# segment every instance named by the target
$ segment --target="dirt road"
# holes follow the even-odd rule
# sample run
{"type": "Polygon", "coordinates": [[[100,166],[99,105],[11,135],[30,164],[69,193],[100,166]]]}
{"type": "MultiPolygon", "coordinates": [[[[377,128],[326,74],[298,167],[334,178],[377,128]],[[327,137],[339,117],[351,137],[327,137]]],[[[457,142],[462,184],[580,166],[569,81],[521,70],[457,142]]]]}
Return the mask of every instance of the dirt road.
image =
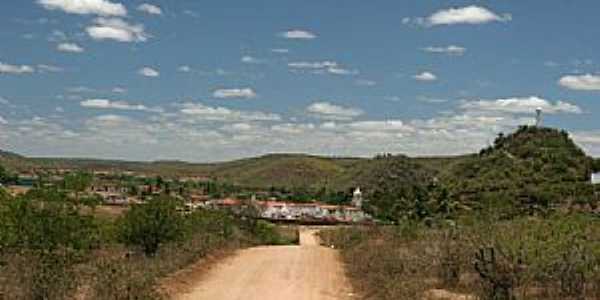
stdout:
{"type": "Polygon", "coordinates": [[[250,248],[242,251],[214,267],[204,278],[193,287],[189,293],[178,296],[174,299],[183,300],[324,300],[352,299],[342,265],[335,250],[319,246],[314,230],[301,229],[300,236],[300,246],[279,246],[250,248]]]}

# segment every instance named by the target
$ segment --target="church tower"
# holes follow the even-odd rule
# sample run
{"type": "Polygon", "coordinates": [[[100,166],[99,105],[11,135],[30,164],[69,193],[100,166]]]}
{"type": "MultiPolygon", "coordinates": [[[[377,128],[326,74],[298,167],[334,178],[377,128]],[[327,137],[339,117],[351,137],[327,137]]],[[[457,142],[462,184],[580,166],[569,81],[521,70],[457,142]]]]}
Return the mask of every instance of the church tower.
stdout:
{"type": "Polygon", "coordinates": [[[362,208],[363,200],[362,193],[359,187],[358,187],[354,190],[352,200],[352,205],[357,208],[362,208]]]}

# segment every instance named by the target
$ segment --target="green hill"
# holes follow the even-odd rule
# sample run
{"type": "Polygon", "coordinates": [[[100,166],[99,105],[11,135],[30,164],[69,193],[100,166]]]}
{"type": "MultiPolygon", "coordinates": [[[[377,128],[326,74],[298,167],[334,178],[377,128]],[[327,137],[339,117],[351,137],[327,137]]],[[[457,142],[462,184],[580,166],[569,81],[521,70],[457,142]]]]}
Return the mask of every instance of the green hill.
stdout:
{"type": "Polygon", "coordinates": [[[354,187],[361,187],[372,202],[373,208],[381,212],[396,211],[407,208],[405,199],[426,198],[433,181],[446,190],[456,202],[475,209],[489,205],[536,210],[587,199],[590,187],[587,183],[591,172],[600,170],[600,160],[591,159],[572,141],[567,132],[554,129],[523,126],[510,135],[500,134],[493,145],[477,154],[449,157],[412,158],[404,156],[380,156],[370,159],[348,158],[331,158],[297,154],[275,154],[221,163],[199,164],[176,161],[136,162],[84,159],[71,159],[29,158],[7,152],[0,152],[0,163],[11,170],[27,170],[35,167],[44,168],[63,168],[95,170],[133,171],[151,175],[174,176],[203,176],[249,188],[267,189],[274,187],[318,195],[344,194],[346,198],[354,187]]]}
{"type": "Polygon", "coordinates": [[[328,185],[328,182],[334,181],[338,178],[344,175],[351,166],[361,160],[350,158],[328,158],[297,154],[272,154],[260,157],[240,160],[215,165],[209,174],[215,179],[227,181],[238,185],[261,188],[276,187],[281,187],[293,189],[301,187],[312,188],[328,185]]]}
{"type": "Polygon", "coordinates": [[[586,155],[573,141],[569,136],[567,132],[549,128],[542,128],[523,126],[514,133],[507,136],[500,134],[492,146],[481,151],[479,155],[474,155],[452,166],[446,171],[441,179],[444,183],[448,184],[462,202],[474,204],[492,200],[500,205],[541,208],[576,200],[580,197],[586,197],[587,183],[593,168],[594,160],[586,155]]]}

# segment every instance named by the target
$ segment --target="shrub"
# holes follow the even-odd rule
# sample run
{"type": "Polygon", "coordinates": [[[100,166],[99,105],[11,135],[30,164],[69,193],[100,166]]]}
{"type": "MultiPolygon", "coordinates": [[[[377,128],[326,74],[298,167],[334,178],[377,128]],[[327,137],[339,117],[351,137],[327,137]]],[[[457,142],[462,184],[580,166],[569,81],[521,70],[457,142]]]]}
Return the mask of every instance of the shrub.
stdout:
{"type": "Polygon", "coordinates": [[[43,250],[52,250],[63,248],[84,252],[97,247],[99,234],[97,225],[93,217],[80,214],[77,208],[68,199],[65,194],[51,190],[35,190],[25,195],[18,197],[10,201],[4,201],[0,210],[2,222],[0,226],[0,245],[5,248],[43,250]]]}
{"type": "Polygon", "coordinates": [[[147,203],[135,205],[124,215],[120,221],[120,239],[124,244],[141,247],[143,251],[147,256],[154,256],[158,250],[160,245],[164,243],[177,240],[184,236],[184,218],[178,210],[178,201],[169,197],[160,197],[148,201],[147,203]]]}

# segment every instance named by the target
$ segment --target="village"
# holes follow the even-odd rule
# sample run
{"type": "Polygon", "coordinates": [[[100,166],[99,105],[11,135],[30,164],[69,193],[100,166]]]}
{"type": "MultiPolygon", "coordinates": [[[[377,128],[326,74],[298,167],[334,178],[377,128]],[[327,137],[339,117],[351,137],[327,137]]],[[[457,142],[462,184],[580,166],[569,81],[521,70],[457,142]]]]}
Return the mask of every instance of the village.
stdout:
{"type": "Polygon", "coordinates": [[[35,186],[44,186],[48,188],[61,188],[70,193],[77,192],[79,197],[89,197],[97,200],[100,206],[126,209],[131,205],[142,204],[154,197],[165,195],[183,202],[182,213],[189,213],[201,209],[227,211],[237,215],[250,214],[255,218],[278,222],[317,224],[362,223],[372,221],[371,217],[363,211],[363,194],[358,186],[353,190],[350,201],[344,205],[321,202],[317,199],[296,199],[292,196],[263,191],[250,191],[224,183],[216,183],[205,177],[185,177],[173,179],[128,172],[97,171],[89,173],[82,173],[67,169],[57,169],[17,174],[13,183],[4,186],[8,193],[14,196],[25,194],[35,186]]]}

